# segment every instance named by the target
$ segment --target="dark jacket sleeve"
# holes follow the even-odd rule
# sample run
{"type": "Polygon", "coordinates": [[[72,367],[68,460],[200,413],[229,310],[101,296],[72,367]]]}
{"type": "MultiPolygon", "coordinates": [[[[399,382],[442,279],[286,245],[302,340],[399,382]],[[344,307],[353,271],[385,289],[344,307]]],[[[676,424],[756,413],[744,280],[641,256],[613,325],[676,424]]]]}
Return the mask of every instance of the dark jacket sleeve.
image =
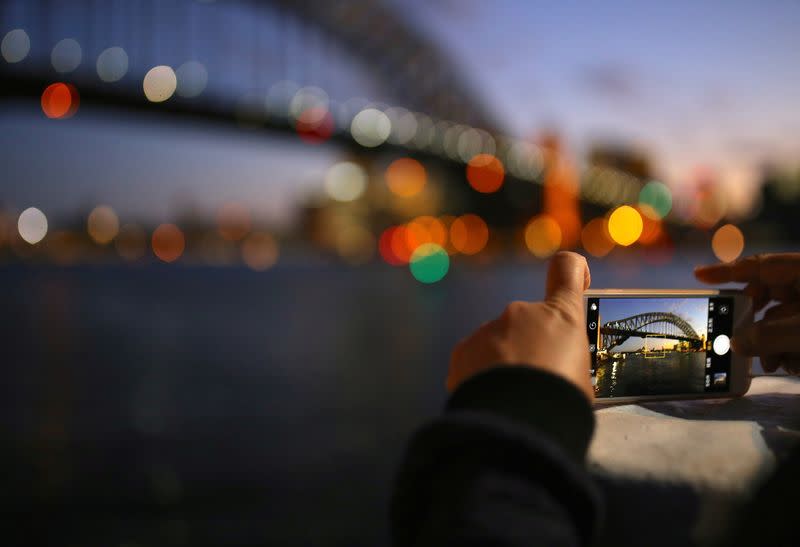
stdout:
{"type": "Polygon", "coordinates": [[[594,418],[590,404],[577,388],[557,376],[527,367],[505,366],[477,375],[462,384],[449,400],[444,415],[417,432],[412,439],[397,478],[391,506],[392,541],[394,546],[480,546],[507,547],[544,545],[574,546],[591,544],[600,518],[600,497],[584,467],[585,454],[594,428],[594,418]]]}

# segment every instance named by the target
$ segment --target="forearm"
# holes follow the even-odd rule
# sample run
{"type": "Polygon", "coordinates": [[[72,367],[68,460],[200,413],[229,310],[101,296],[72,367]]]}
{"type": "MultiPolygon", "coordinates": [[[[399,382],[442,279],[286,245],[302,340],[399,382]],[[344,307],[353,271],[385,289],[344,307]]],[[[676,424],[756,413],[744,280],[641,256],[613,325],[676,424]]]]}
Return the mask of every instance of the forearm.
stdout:
{"type": "Polygon", "coordinates": [[[396,546],[448,545],[584,545],[592,539],[599,510],[599,498],[582,465],[593,427],[591,408],[580,392],[561,379],[526,367],[502,367],[476,377],[464,383],[449,401],[445,415],[420,431],[413,439],[398,478],[392,505],[392,532],[396,546]]]}

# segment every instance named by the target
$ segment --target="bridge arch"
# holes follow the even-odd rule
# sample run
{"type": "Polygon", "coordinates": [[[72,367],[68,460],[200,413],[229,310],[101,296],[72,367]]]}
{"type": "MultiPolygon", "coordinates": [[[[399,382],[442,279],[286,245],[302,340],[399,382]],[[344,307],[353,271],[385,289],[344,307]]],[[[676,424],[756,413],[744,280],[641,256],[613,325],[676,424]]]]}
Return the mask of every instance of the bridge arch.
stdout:
{"type": "Polygon", "coordinates": [[[631,337],[655,337],[673,339],[680,341],[685,341],[697,347],[702,343],[703,339],[685,319],[676,314],[669,312],[649,312],[607,322],[600,327],[600,333],[602,337],[602,347],[608,349],[621,345],[631,337]]]}

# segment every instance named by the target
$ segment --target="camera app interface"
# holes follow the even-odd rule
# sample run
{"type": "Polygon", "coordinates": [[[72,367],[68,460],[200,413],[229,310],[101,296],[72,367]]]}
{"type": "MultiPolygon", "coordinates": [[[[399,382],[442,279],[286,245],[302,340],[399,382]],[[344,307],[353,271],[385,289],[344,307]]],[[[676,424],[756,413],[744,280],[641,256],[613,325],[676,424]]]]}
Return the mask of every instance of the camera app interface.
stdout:
{"type": "Polygon", "coordinates": [[[651,395],[673,395],[728,391],[731,360],[730,342],[733,320],[733,299],[729,297],[616,298],[605,297],[587,299],[587,329],[591,359],[591,374],[596,396],[606,398],[651,395]]]}

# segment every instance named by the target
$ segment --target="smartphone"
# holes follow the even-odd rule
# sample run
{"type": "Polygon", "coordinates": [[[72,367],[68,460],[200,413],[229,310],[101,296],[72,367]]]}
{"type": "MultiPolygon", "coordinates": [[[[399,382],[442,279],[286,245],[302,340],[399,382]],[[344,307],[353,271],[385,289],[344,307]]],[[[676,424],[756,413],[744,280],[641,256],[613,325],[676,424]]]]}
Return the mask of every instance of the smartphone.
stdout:
{"type": "Polygon", "coordinates": [[[655,400],[733,397],[742,395],[749,390],[751,359],[732,352],[730,341],[735,325],[752,320],[752,304],[740,290],[673,290],[605,289],[585,291],[587,330],[591,360],[591,375],[597,403],[622,403],[655,400]]]}

